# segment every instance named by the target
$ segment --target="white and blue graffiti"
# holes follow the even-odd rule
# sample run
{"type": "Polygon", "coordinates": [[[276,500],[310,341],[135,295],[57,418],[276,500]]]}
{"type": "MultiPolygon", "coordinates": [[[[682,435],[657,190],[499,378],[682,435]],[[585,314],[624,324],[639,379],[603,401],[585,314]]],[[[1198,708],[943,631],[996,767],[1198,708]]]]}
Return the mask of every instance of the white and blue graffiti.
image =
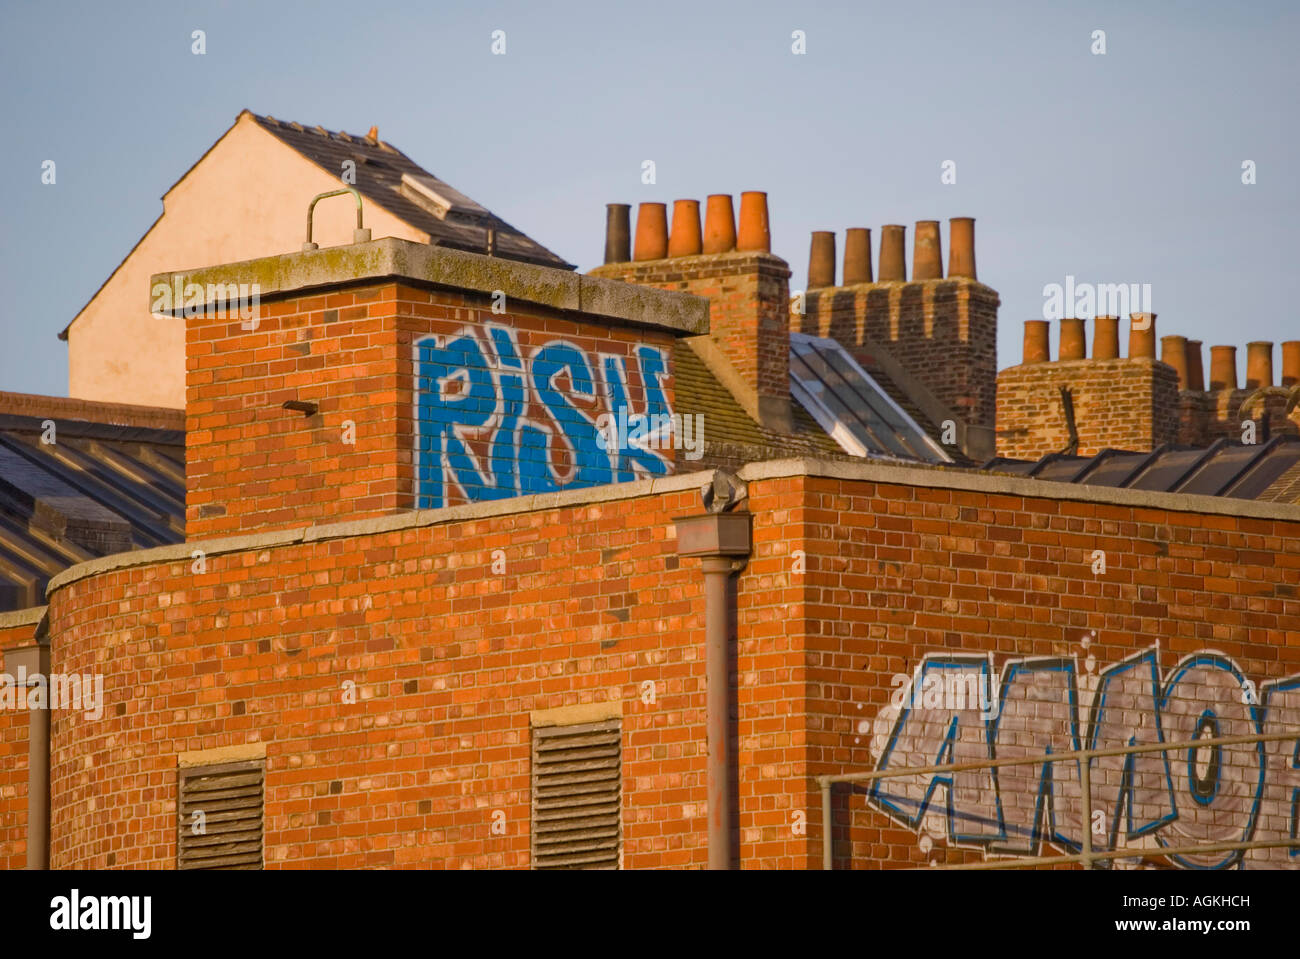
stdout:
{"type": "MultiPolygon", "coordinates": [[[[1258,690],[1226,656],[1208,651],[1185,657],[1162,682],[1153,648],[1085,677],[1087,726],[1080,728],[1080,682],[1073,658],[1018,659],[1004,663],[994,714],[982,713],[975,699],[964,709],[941,696],[900,696],[877,717],[877,769],[951,765],[1076,751],[1153,744],[1280,733],[1294,739],[1095,757],[1090,764],[1090,833],[1095,852],[1141,846],[1149,856],[1181,847],[1297,839],[1300,826],[1300,675],[1264,684],[1258,690]]],[[[912,828],[932,831],[940,823],[949,843],[978,846],[995,855],[1037,856],[1045,842],[1070,853],[1081,850],[1083,808],[1078,759],[893,777],[872,782],[868,802],[912,828]],[[935,794],[942,787],[947,804],[939,809],[935,794]]],[[[1168,855],[1177,866],[1203,869],[1300,867],[1300,847],[1274,847],[1168,855]]],[[[911,684],[939,689],[957,679],[977,690],[997,681],[990,657],[937,655],[924,658],[911,684]]]]}
{"type": "MultiPolygon", "coordinates": [[[[671,464],[660,452],[641,443],[610,447],[597,425],[602,412],[630,415],[628,364],[623,356],[601,353],[590,355],[564,339],[549,340],[524,356],[514,328],[491,324],[481,328],[468,326],[454,334],[429,336],[415,342],[417,446],[416,453],[417,507],[438,508],[456,498],[470,502],[599,485],[668,474],[671,464]]],[[[642,416],[663,420],[672,416],[662,385],[668,370],[664,352],[644,343],[633,350],[644,397],[642,416]]]]}

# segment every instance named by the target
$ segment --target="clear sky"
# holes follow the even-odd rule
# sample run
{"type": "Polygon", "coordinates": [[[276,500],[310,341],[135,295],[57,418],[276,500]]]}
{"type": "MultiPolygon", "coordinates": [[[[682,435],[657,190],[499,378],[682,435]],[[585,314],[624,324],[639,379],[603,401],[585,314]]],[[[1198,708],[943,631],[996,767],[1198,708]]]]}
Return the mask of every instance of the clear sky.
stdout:
{"type": "Polygon", "coordinates": [[[1019,363],[1023,319],[1042,318],[1046,284],[1150,283],[1158,333],[1237,344],[1243,371],[1246,341],[1300,339],[1292,282],[1300,255],[1300,2],[1090,2],[616,2],[163,2],[0,2],[0,89],[5,119],[0,164],[0,389],[66,395],[66,345],[56,338],[161,212],[160,197],[232,123],[241,108],[361,135],[370,127],[433,172],[586,271],[602,255],[604,204],[768,190],[775,252],[791,262],[795,289],[805,284],[811,230],[852,227],[904,223],[924,219],[975,216],[979,278],[1001,292],[999,367],[1019,363]],[[41,184],[42,162],[56,161],[57,184],[41,184]],[[193,30],[206,33],[206,55],[191,54],[193,30]],[[640,182],[645,159],[656,161],[657,183],[640,182]],[[506,55],[491,53],[493,30],[506,33],[506,55]],[[940,183],[946,160],[956,163],[957,183],[940,183]],[[1245,160],[1255,162],[1256,184],[1241,183],[1245,160]],[[1095,30],[1105,30],[1105,55],[1092,54],[1095,30]],[[795,29],[806,35],[806,54],[791,52],[795,29]]]}

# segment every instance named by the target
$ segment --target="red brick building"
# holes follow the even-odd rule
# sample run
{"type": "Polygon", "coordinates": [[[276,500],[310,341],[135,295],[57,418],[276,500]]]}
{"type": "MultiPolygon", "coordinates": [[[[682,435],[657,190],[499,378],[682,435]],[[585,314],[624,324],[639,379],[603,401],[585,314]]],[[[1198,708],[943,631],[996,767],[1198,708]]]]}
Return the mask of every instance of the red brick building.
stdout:
{"type": "MultiPolygon", "coordinates": [[[[634,256],[615,224],[610,262],[589,275],[391,238],[154,277],[154,291],[187,290],[167,309],[187,330],[183,540],[89,557],[47,577],[46,604],[0,614],[9,696],[28,702],[0,712],[0,852],[8,866],[72,867],[805,868],[821,866],[828,830],[835,867],[874,868],[1124,850],[1124,865],[1294,867],[1300,778],[1300,443],[1170,462],[1151,445],[1117,456],[975,461],[1001,413],[1002,382],[992,379],[997,294],[974,278],[973,248],[956,250],[945,280],[928,245],[910,283],[890,270],[813,290],[791,314],[788,271],[742,208],[740,239],[705,245],[647,229],[634,256]],[[1087,760],[974,769],[979,763],[1086,749],[1103,753],[1087,760]],[[210,291],[235,284],[260,291],[252,322],[210,291]],[[954,768],[840,786],[818,778],[934,766],[954,768]],[[1105,750],[1234,737],[1259,740],[1112,755],[1105,750]],[[703,417],[702,447],[685,443],[695,415],[703,417]]],[[[147,464],[149,431],[42,451],[21,416],[6,424],[31,465],[56,454],[118,464],[128,439],[147,464]]],[[[14,472],[13,511],[28,502],[28,534],[67,497],[14,472]]],[[[106,500],[89,481],[62,473],[59,481],[106,500]]]]}

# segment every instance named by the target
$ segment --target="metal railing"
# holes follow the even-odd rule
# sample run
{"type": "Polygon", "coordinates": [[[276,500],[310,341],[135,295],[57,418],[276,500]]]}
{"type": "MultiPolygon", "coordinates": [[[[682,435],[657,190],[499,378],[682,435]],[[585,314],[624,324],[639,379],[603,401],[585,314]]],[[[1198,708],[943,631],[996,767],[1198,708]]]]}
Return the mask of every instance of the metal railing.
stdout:
{"type": "Polygon", "coordinates": [[[1097,758],[1235,745],[1296,740],[1300,732],[1209,738],[1035,755],[916,767],[901,767],[857,773],[819,776],[815,778],[822,792],[823,870],[833,870],[832,790],[836,783],[872,782],[889,778],[1078,760],[1082,808],[1080,853],[1012,858],[939,866],[946,870],[987,870],[1081,863],[1084,869],[1091,869],[1094,862],[1156,855],[1160,857],[1265,848],[1300,847],[1300,839],[1221,842],[1146,850],[1128,849],[1095,853],[1092,844],[1091,760],[1097,758]]]}

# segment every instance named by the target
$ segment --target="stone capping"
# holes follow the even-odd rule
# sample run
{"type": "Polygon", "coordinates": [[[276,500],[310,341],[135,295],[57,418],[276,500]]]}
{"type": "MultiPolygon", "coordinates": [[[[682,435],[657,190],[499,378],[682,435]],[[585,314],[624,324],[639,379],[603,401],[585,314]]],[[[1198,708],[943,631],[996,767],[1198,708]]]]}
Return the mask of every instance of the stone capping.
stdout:
{"type": "MultiPolygon", "coordinates": [[[[227,288],[232,284],[257,285],[259,299],[303,294],[308,291],[386,280],[472,291],[489,296],[498,291],[510,298],[567,312],[600,316],[633,325],[670,331],[679,335],[708,333],[709,327],[709,301],[690,294],[661,290],[552,268],[388,237],[368,242],[151,275],[148,306],[153,312],[155,285],[197,284],[203,287],[202,307],[225,304],[219,295],[208,296],[209,286],[227,288]]],[[[183,316],[184,303],[162,313],[183,316]]]]}
{"type": "Polygon", "coordinates": [[[208,539],[196,539],[177,544],[119,553],[90,560],[65,569],[51,579],[46,590],[47,598],[62,587],[100,573],[158,563],[192,561],[194,552],[202,551],[205,557],[265,549],[299,543],[324,541],[455,522],[599,504],[686,490],[697,490],[712,483],[714,471],[707,470],[651,479],[425,510],[412,510],[398,514],[297,528],[208,539]]]}
{"type": "Polygon", "coordinates": [[[788,262],[779,256],[768,251],[754,250],[732,250],[719,253],[704,253],[647,260],[631,260],[602,264],[592,268],[587,275],[600,276],[620,276],[632,273],[652,273],[656,271],[683,272],[701,271],[706,273],[710,267],[717,267],[724,274],[731,274],[752,265],[773,274],[783,273],[789,276],[791,272],[788,262]]]}
{"type": "Polygon", "coordinates": [[[0,613],[0,630],[39,623],[46,613],[48,606],[42,605],[18,610],[0,613]]]}
{"type": "Polygon", "coordinates": [[[1210,496],[1090,486],[964,468],[891,465],[882,463],[826,460],[815,458],[793,458],[747,464],[736,474],[746,482],[801,476],[844,479],[885,484],[1015,495],[1041,499],[1063,500],[1192,513],[1300,522],[1300,505],[1210,496]]]}
{"type": "MultiPolygon", "coordinates": [[[[402,514],[208,540],[190,540],[180,544],[115,554],[74,565],[51,578],[46,591],[47,599],[59,588],[100,573],[157,563],[189,561],[196,549],[208,556],[256,550],[298,543],[324,541],[471,520],[582,506],[702,488],[712,482],[716,469],[659,478],[426,510],[412,510],[402,514]]],[[[750,463],[739,470],[737,476],[746,482],[798,477],[829,478],[895,485],[1016,495],[1031,498],[1083,502],[1190,513],[1300,522],[1300,505],[1197,495],[1085,486],[964,468],[908,466],[879,462],[834,461],[815,458],[793,458],[750,463]]],[[[16,624],[40,621],[34,609],[4,615],[26,617],[16,624]]]]}

